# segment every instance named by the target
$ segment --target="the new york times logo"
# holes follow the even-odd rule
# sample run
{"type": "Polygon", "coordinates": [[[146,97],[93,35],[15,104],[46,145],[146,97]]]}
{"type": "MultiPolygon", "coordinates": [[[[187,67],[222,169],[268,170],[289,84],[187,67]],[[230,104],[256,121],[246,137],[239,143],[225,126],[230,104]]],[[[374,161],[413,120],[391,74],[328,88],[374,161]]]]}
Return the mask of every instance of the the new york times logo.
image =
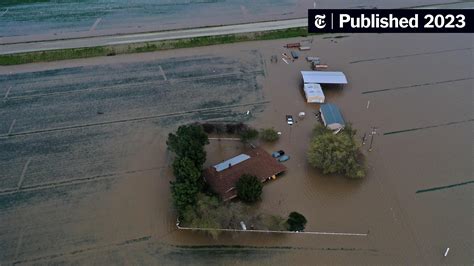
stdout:
{"type": "Polygon", "coordinates": [[[322,15],[315,15],[315,19],[314,24],[316,28],[321,29],[325,28],[326,24],[325,19],[326,19],[326,15],[324,14],[322,15]]]}
{"type": "Polygon", "coordinates": [[[387,9],[363,10],[349,10],[335,9],[319,10],[313,9],[308,11],[308,31],[314,33],[410,33],[433,32],[456,33],[474,33],[474,10],[459,9],[439,10],[409,10],[405,9],[401,10],[387,9]]]}

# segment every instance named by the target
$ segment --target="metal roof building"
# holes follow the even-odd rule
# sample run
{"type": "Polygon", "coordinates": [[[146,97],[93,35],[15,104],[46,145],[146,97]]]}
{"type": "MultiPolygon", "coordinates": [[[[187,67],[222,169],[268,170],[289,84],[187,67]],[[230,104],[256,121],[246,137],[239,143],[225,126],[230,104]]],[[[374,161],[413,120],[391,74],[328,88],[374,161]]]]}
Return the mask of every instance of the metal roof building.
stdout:
{"type": "Polygon", "coordinates": [[[321,115],[324,125],[328,128],[332,130],[340,130],[344,128],[345,124],[345,122],[339,109],[336,105],[329,103],[325,104],[322,104],[320,108],[321,115]]]}
{"type": "Polygon", "coordinates": [[[342,72],[319,71],[301,71],[302,77],[305,84],[308,83],[330,84],[348,84],[345,74],[342,72]]]}
{"type": "Polygon", "coordinates": [[[325,96],[320,85],[321,84],[317,84],[309,83],[308,84],[304,84],[304,90],[306,98],[308,103],[324,103],[325,99],[325,96]]]}

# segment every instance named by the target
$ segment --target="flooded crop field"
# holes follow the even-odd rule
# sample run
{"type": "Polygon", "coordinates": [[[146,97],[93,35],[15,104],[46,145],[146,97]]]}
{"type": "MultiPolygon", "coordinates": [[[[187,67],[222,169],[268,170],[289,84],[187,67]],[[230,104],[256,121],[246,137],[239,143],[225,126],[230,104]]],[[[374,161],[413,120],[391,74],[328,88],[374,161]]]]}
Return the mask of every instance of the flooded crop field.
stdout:
{"type": "MultiPolygon", "coordinates": [[[[205,26],[244,23],[251,22],[307,17],[307,9],[314,7],[315,0],[261,0],[257,1],[245,0],[130,0],[105,1],[87,0],[83,1],[13,0],[2,0],[0,4],[0,39],[0,43],[30,40],[55,39],[111,34],[167,30],[171,29],[192,28],[205,26]],[[18,37],[30,36],[26,38],[14,38],[18,37]]],[[[445,0],[419,0],[415,1],[365,0],[352,1],[338,0],[318,0],[316,8],[395,8],[444,4],[450,2],[445,0]]]]}
{"type": "MultiPolygon", "coordinates": [[[[343,264],[443,264],[466,265],[472,262],[472,196],[473,190],[472,147],[473,104],[472,99],[473,77],[472,36],[457,34],[362,34],[358,35],[324,35],[306,38],[244,43],[131,55],[16,66],[0,68],[0,228],[0,263],[5,264],[177,264],[288,265],[343,264]],[[284,164],[289,168],[284,175],[264,185],[263,198],[256,208],[264,212],[285,216],[292,211],[302,212],[308,220],[306,231],[368,234],[364,236],[323,235],[224,234],[216,240],[202,234],[176,230],[175,217],[170,200],[169,183],[172,179],[168,166],[170,159],[165,142],[168,133],[180,125],[195,121],[245,121],[257,128],[273,127],[283,133],[278,143],[262,145],[268,151],[283,149],[292,158],[284,164]],[[359,138],[377,128],[371,153],[367,144],[362,147],[369,166],[369,174],[364,180],[349,180],[339,176],[324,176],[307,164],[306,153],[312,129],[318,122],[313,114],[319,106],[306,103],[301,90],[301,71],[310,69],[303,56],[318,56],[333,70],[344,71],[350,83],[341,88],[323,85],[327,101],[339,105],[345,119],[353,124],[359,138]],[[272,64],[270,57],[287,51],[282,45],[298,41],[305,41],[313,49],[301,53],[301,59],[286,64],[281,60],[272,64]],[[302,110],[308,115],[291,127],[286,124],[285,114],[296,116],[302,110]],[[451,250],[448,257],[442,257],[448,246],[451,250]]],[[[221,161],[240,149],[235,142],[211,141],[207,165],[221,161]]]]}
{"type": "Polygon", "coordinates": [[[9,91],[2,90],[2,101],[0,105],[1,124],[0,129],[0,236],[0,262],[27,262],[31,259],[79,250],[88,250],[92,246],[106,246],[115,241],[128,243],[175,230],[168,196],[167,154],[164,149],[167,133],[178,124],[204,119],[233,121],[244,119],[244,110],[261,110],[260,105],[265,104],[261,84],[264,73],[262,59],[256,51],[248,51],[240,57],[225,57],[209,55],[177,57],[144,62],[81,66],[0,76],[1,82],[9,91]],[[115,194],[107,195],[113,186],[128,178],[132,186],[125,185],[115,194]],[[153,213],[150,217],[147,212],[153,209],[153,213]],[[161,227],[157,232],[155,226],[161,227]]]}

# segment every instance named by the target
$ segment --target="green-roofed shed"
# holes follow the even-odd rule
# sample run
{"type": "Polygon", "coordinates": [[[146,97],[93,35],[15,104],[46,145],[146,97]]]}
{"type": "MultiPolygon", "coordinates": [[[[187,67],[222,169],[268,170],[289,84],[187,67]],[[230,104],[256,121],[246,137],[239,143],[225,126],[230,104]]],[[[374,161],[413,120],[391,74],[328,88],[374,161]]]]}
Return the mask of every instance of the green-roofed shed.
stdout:
{"type": "Polygon", "coordinates": [[[328,128],[332,130],[340,130],[344,128],[345,124],[345,122],[339,109],[336,105],[329,103],[325,103],[327,104],[322,104],[320,108],[321,115],[324,125],[328,128]]]}

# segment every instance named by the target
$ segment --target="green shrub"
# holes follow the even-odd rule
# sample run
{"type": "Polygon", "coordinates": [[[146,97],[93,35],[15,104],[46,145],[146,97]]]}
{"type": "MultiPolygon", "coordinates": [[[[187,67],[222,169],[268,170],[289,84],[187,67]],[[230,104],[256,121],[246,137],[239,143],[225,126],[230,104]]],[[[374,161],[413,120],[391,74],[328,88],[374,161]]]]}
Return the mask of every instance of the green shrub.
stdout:
{"type": "Polygon", "coordinates": [[[287,223],[288,227],[287,227],[289,231],[298,231],[300,232],[304,230],[307,222],[306,218],[301,214],[297,212],[291,212],[288,218],[287,223]]]}
{"type": "Polygon", "coordinates": [[[244,202],[251,203],[258,201],[260,198],[262,193],[263,185],[257,177],[250,175],[245,174],[241,176],[236,185],[237,194],[238,198],[244,201],[244,202]]]}
{"type": "Polygon", "coordinates": [[[240,137],[242,141],[243,142],[247,142],[258,137],[259,133],[258,131],[252,128],[248,128],[246,129],[245,129],[239,133],[240,137]]]}
{"type": "Polygon", "coordinates": [[[274,142],[278,140],[279,138],[279,136],[276,130],[273,129],[275,128],[268,128],[266,129],[262,129],[260,132],[260,138],[265,141],[270,142],[274,142]]]}

